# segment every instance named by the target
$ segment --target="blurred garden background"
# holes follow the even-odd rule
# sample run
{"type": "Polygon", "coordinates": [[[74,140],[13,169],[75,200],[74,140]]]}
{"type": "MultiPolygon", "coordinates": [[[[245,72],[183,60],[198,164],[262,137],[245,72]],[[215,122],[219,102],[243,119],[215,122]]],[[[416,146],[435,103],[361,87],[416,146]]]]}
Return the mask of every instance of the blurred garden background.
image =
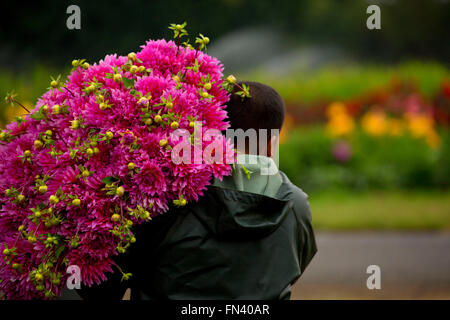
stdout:
{"type": "MultiPolygon", "coordinates": [[[[395,232],[404,231],[436,235],[450,232],[450,38],[450,2],[445,0],[386,0],[382,1],[280,0],[276,1],[248,0],[188,1],[184,0],[150,1],[83,1],[69,1],[1,2],[0,9],[5,14],[0,22],[0,93],[3,97],[11,89],[18,93],[18,100],[30,108],[49,85],[50,76],[68,75],[72,59],[84,58],[92,64],[109,53],[128,54],[149,39],[172,37],[168,23],[188,21],[187,28],[192,38],[200,32],[212,38],[208,53],[222,59],[225,74],[234,74],[238,79],[259,81],[271,85],[280,92],[286,102],[287,116],[281,137],[280,168],[310,196],[314,226],[319,233],[324,232],[325,245],[335,242],[327,232],[395,232]],[[366,28],[367,6],[377,4],[381,10],[381,30],[370,30],[366,28]],[[77,4],[81,10],[81,30],[67,30],[67,6],[77,4]]],[[[379,242],[380,259],[382,251],[395,243],[399,245],[397,260],[405,250],[431,250],[438,247],[443,251],[428,260],[431,270],[416,272],[423,278],[422,287],[433,282],[441,284],[437,297],[450,298],[450,237],[420,241],[423,246],[395,240],[394,234],[392,242],[379,242]],[[443,273],[440,278],[428,278],[432,270],[443,273]]],[[[20,107],[7,105],[2,98],[0,105],[0,123],[2,127],[22,114],[20,107]]],[[[398,289],[390,297],[411,297],[412,289],[406,292],[398,289]]],[[[317,266],[313,275],[321,279],[328,269],[317,266]]],[[[419,251],[416,258],[412,252],[411,264],[421,261],[419,251]]],[[[345,297],[365,296],[359,291],[353,291],[345,297]]],[[[305,286],[317,284],[314,277],[305,286]]],[[[300,289],[293,297],[311,297],[300,294],[300,289]]],[[[329,256],[317,262],[328,263],[329,256]]],[[[412,297],[430,297],[417,294],[412,297]]]]}

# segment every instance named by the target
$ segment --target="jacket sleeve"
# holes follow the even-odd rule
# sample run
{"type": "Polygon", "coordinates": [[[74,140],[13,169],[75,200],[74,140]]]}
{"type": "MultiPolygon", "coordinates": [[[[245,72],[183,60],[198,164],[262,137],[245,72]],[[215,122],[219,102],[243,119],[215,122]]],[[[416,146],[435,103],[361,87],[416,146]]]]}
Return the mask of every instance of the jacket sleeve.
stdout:
{"type": "Polygon", "coordinates": [[[298,189],[299,192],[298,195],[294,201],[294,210],[296,214],[299,233],[300,242],[299,247],[299,260],[301,273],[303,273],[306,268],[309,264],[317,251],[317,247],[316,243],[315,236],[312,225],[312,216],[307,194],[302,191],[298,189]]]}

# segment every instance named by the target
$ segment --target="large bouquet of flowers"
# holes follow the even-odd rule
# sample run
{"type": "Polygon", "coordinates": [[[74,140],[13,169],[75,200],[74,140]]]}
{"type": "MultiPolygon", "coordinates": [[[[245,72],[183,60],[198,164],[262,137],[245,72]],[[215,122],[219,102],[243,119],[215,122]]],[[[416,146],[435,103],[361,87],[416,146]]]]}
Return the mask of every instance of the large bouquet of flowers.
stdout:
{"type": "MultiPolygon", "coordinates": [[[[73,60],[73,69],[67,80],[53,79],[50,88],[38,101],[34,109],[8,126],[0,135],[0,292],[8,299],[29,299],[52,298],[59,295],[68,275],[65,270],[71,265],[81,266],[81,283],[88,285],[105,281],[107,272],[113,272],[114,256],[125,251],[135,240],[131,227],[164,212],[171,206],[184,206],[187,202],[197,200],[213,177],[220,178],[231,173],[230,163],[234,154],[230,142],[223,139],[220,132],[228,127],[224,105],[229,97],[228,89],[235,81],[234,77],[222,78],[222,67],[218,60],[202,52],[210,39],[201,35],[197,39],[195,49],[187,43],[180,45],[180,38],[186,35],[185,25],[171,25],[175,33],[175,41],[148,41],[138,53],[131,53],[127,56],[108,55],[98,63],[90,65],[83,60],[73,60]],[[181,128],[187,133],[192,159],[196,153],[205,151],[212,142],[219,142],[223,148],[223,161],[208,161],[202,157],[200,161],[178,163],[172,159],[174,148],[183,136],[172,134],[181,128]],[[200,129],[200,134],[216,128],[209,143],[195,143],[195,131],[200,129]]],[[[19,103],[11,93],[6,99],[19,103]]],[[[125,279],[130,275],[123,273],[125,279]]]]}

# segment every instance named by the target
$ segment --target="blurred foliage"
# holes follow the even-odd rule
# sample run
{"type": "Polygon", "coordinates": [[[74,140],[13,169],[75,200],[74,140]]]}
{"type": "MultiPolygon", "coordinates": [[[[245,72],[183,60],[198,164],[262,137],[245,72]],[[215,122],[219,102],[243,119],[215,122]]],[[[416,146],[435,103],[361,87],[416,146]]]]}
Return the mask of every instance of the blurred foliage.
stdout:
{"type": "Polygon", "coordinates": [[[190,0],[145,1],[141,0],[115,1],[100,0],[96,1],[80,0],[75,2],[81,9],[81,30],[67,30],[66,25],[68,2],[43,0],[34,2],[4,1],[0,2],[0,11],[5,13],[0,21],[0,65],[17,69],[39,61],[61,67],[75,57],[86,58],[90,61],[97,61],[107,53],[123,54],[133,51],[146,40],[164,37],[169,38],[168,23],[187,21],[189,30],[192,36],[201,32],[213,39],[232,31],[254,26],[267,26],[275,28],[285,35],[289,44],[326,43],[334,44],[357,56],[386,61],[415,58],[432,58],[448,63],[450,44],[446,39],[446,33],[449,29],[450,1],[401,0],[380,2],[381,12],[381,30],[367,30],[366,25],[366,8],[370,3],[364,0],[320,0],[280,0],[276,2],[265,0],[190,0]]]}
{"type": "Polygon", "coordinates": [[[309,71],[295,71],[289,74],[279,76],[258,70],[240,76],[244,78],[266,83],[274,87],[288,103],[302,103],[320,100],[346,100],[369,91],[379,89],[394,81],[413,82],[424,97],[431,97],[439,90],[443,80],[450,77],[449,69],[441,64],[434,62],[408,61],[397,65],[375,64],[358,64],[338,66],[325,66],[319,70],[309,71]]]}
{"type": "Polygon", "coordinates": [[[309,196],[310,205],[313,209],[313,225],[315,229],[328,230],[440,230],[450,231],[450,191],[413,191],[395,190],[363,192],[340,190],[332,192],[315,193],[309,196]]]}
{"type": "Polygon", "coordinates": [[[371,136],[358,127],[347,139],[332,137],[321,125],[294,129],[289,135],[288,139],[280,147],[280,167],[291,179],[294,183],[300,186],[307,192],[313,192],[337,189],[364,190],[377,189],[419,189],[448,188],[450,180],[450,171],[447,166],[450,161],[450,130],[442,128],[439,132],[441,143],[438,148],[431,148],[425,139],[406,134],[399,136],[371,136]],[[343,153],[339,154],[339,148],[348,144],[343,153]]]}

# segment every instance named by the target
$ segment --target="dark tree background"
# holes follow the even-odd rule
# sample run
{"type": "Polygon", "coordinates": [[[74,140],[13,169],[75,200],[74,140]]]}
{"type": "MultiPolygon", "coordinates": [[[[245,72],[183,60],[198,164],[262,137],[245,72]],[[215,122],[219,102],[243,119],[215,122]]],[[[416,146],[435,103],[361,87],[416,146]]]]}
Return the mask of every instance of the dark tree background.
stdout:
{"type": "Polygon", "coordinates": [[[429,58],[448,63],[450,54],[450,2],[445,0],[395,0],[375,1],[353,0],[279,0],[275,1],[255,0],[180,0],[146,1],[133,0],[123,1],[89,0],[70,1],[44,0],[31,2],[15,1],[2,1],[0,5],[0,66],[14,69],[21,68],[37,61],[57,66],[69,63],[73,57],[82,57],[94,62],[110,52],[124,54],[133,50],[150,38],[170,38],[171,34],[167,27],[169,23],[187,21],[190,34],[194,37],[199,31],[214,39],[231,31],[253,26],[271,26],[281,31],[291,44],[312,43],[333,43],[363,59],[393,61],[408,58],[429,58]],[[378,4],[381,8],[382,30],[370,31],[366,29],[366,7],[371,4],[378,4]],[[66,8],[73,3],[81,7],[81,30],[67,30],[66,25],[66,8]]]}

